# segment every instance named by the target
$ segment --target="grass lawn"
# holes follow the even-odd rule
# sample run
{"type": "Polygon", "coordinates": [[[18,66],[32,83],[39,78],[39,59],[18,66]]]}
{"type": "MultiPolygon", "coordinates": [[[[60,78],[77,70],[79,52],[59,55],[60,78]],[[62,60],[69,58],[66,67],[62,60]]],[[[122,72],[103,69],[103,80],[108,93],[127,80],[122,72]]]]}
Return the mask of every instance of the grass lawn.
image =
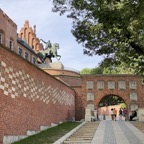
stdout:
{"type": "Polygon", "coordinates": [[[31,136],[29,136],[29,137],[14,143],[12,144],[51,144],[53,143],[57,140],[63,136],[71,130],[78,126],[78,125],[82,123],[80,122],[65,122],[61,124],[60,124],[57,126],[50,128],[35,135],[31,136]]]}

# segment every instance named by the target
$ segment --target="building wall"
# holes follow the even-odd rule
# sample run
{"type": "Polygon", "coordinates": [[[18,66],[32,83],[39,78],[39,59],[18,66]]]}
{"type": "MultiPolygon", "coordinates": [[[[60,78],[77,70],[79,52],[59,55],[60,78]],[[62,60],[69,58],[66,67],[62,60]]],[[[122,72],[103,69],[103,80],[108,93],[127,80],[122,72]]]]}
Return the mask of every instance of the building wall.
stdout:
{"type": "Polygon", "coordinates": [[[59,123],[60,121],[64,121],[75,117],[75,92],[69,87],[55,78],[28,62],[23,59],[16,54],[1,46],[0,47],[0,144],[2,144],[2,140],[4,136],[9,135],[25,135],[27,130],[39,130],[41,125],[47,126],[53,123],[59,123]]]}
{"type": "Polygon", "coordinates": [[[3,12],[0,8],[0,33],[2,33],[2,44],[9,48],[10,48],[10,40],[14,41],[13,42],[12,50],[17,51],[17,25],[3,12]]]}
{"type": "Polygon", "coordinates": [[[28,59],[27,60],[34,64],[36,64],[37,58],[36,54],[32,53],[29,49],[26,48],[22,45],[18,43],[18,51],[17,52],[20,56],[19,49],[20,47],[22,50],[22,54],[20,55],[24,58],[25,58],[25,54],[27,51],[28,55],[28,59]],[[35,59],[35,62],[32,60],[35,59]]]}

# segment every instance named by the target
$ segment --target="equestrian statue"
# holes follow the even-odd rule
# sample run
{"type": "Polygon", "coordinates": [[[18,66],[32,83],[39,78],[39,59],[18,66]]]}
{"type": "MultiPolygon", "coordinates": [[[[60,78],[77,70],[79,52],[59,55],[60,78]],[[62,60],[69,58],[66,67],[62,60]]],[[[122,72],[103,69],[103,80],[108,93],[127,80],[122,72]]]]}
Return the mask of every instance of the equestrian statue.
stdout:
{"type": "Polygon", "coordinates": [[[50,41],[46,42],[44,40],[40,39],[42,41],[46,44],[45,49],[38,52],[37,55],[39,59],[40,59],[42,63],[45,63],[46,58],[49,58],[50,62],[52,62],[52,58],[51,60],[52,57],[58,59],[56,60],[60,60],[61,56],[57,54],[57,50],[59,49],[59,44],[58,43],[54,43],[53,46],[50,41]]]}

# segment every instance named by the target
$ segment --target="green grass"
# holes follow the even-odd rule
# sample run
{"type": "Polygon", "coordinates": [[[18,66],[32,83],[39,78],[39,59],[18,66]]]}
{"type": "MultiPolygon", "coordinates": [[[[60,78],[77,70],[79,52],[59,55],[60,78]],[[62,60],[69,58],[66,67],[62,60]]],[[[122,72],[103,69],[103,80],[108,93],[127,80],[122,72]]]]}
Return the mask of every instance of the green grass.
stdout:
{"type": "Polygon", "coordinates": [[[65,122],[63,123],[58,125],[58,126],[50,128],[37,134],[24,139],[14,143],[12,144],[51,144],[55,142],[57,140],[63,136],[71,130],[78,126],[78,125],[82,123],[78,122],[65,122]]]}

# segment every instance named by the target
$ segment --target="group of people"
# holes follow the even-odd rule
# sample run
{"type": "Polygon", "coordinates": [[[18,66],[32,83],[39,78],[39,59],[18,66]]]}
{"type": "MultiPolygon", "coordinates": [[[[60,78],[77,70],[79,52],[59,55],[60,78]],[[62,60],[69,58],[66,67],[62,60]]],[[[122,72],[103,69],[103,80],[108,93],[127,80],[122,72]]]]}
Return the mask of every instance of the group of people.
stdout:
{"type": "MultiPolygon", "coordinates": [[[[128,119],[128,110],[125,108],[120,108],[119,111],[119,120],[122,120],[123,117],[126,122],[128,119]]],[[[111,119],[116,121],[117,117],[117,110],[115,108],[111,108],[110,115],[111,115],[111,119]]],[[[133,119],[133,118],[137,117],[137,112],[136,111],[132,111],[131,116],[130,114],[129,120],[132,121],[133,119]]]]}
{"type": "MultiPolygon", "coordinates": [[[[127,119],[127,109],[125,108],[120,108],[119,113],[119,120],[123,120],[122,119],[123,116],[126,121],[127,119]]],[[[116,121],[117,117],[117,110],[114,108],[112,108],[110,112],[111,116],[111,119],[116,121]]]]}
{"type": "Polygon", "coordinates": [[[123,116],[126,122],[128,119],[128,112],[126,108],[120,108],[119,113],[119,120],[123,120],[122,119],[123,116]]]}

